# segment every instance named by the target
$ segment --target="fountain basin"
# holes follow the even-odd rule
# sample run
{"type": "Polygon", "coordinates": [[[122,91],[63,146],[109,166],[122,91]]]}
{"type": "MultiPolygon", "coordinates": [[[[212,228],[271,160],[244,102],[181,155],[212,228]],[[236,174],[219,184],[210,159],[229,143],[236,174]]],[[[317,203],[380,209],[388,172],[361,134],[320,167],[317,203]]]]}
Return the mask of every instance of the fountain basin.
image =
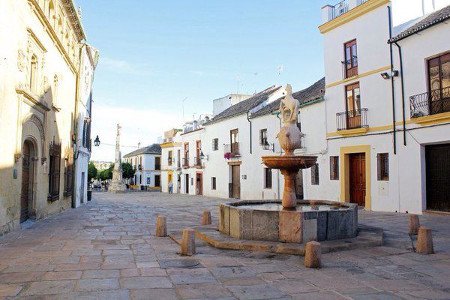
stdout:
{"type": "Polygon", "coordinates": [[[292,171],[297,171],[300,169],[306,169],[312,167],[316,163],[317,157],[315,156],[304,156],[286,155],[281,156],[263,156],[262,158],[263,162],[268,168],[292,171]]]}
{"type": "Polygon", "coordinates": [[[305,243],[312,240],[318,241],[344,239],[356,237],[358,225],[358,209],[356,204],[313,200],[314,201],[299,200],[294,208],[290,209],[284,209],[280,201],[241,201],[223,204],[220,205],[219,226],[219,231],[232,237],[240,239],[251,240],[278,241],[293,243],[305,243]]]}

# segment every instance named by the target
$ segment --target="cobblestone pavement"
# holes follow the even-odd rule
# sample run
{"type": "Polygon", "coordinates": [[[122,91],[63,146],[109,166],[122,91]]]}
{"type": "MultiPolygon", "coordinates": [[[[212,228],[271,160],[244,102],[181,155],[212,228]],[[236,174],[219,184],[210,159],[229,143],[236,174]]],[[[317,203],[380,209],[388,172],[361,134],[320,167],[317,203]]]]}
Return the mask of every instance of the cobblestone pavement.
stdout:
{"type": "Polygon", "coordinates": [[[360,223],[382,227],[386,230],[387,246],[334,253],[323,255],[324,268],[318,270],[306,269],[303,265],[303,258],[294,256],[218,250],[198,242],[197,249],[198,254],[192,257],[181,257],[177,253],[180,247],[169,238],[156,238],[154,234],[156,214],[163,214],[167,216],[169,231],[199,224],[203,209],[212,209],[213,217],[217,223],[217,205],[223,200],[200,197],[135,192],[123,195],[113,195],[105,193],[94,193],[92,202],[82,208],[70,210],[35,223],[27,229],[13,232],[0,238],[0,298],[51,299],[271,299],[406,299],[414,298],[450,299],[450,216],[424,215],[420,221],[433,229],[436,254],[427,256],[416,254],[407,249],[410,245],[407,234],[407,217],[403,215],[360,212],[360,223]]]}

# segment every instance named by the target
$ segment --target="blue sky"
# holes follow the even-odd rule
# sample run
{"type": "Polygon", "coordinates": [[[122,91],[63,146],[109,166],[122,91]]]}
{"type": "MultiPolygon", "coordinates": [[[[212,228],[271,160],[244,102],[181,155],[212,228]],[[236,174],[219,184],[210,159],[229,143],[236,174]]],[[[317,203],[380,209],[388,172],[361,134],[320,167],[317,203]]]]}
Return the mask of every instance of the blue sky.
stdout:
{"type": "MultiPolygon", "coordinates": [[[[320,23],[320,9],[327,1],[273,0],[164,0],[76,0],[77,4],[82,8],[84,26],[89,43],[100,50],[100,61],[95,75],[94,90],[93,135],[99,135],[104,144],[93,152],[93,159],[113,160],[113,147],[105,144],[114,144],[114,124],[119,121],[123,127],[123,146],[135,146],[139,141],[143,145],[152,143],[168,129],[182,122],[182,100],[187,97],[185,104],[185,119],[212,111],[212,100],[236,92],[250,94],[275,84],[291,83],[295,91],[299,90],[323,77],[323,62],[322,39],[317,27],[320,23]],[[278,75],[280,65],[283,71],[278,75]]],[[[132,148],[123,147],[122,153],[130,152],[132,148]]]]}

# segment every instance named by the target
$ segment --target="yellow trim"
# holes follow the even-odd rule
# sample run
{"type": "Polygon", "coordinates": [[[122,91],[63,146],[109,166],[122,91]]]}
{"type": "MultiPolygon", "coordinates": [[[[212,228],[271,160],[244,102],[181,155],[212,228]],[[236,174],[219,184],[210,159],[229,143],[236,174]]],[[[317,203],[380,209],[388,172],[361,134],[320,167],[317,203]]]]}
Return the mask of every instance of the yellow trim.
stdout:
{"type": "MultiPolygon", "coordinates": [[[[393,126],[391,125],[387,125],[383,126],[371,127],[346,130],[331,132],[327,133],[327,138],[329,137],[344,136],[357,136],[372,132],[376,132],[392,130],[393,126]]],[[[397,122],[397,125],[402,125],[402,122],[397,122]]]]}
{"type": "Polygon", "coordinates": [[[389,66],[385,66],[380,68],[363,73],[357,75],[338,81],[326,85],[326,89],[327,88],[333,87],[344,83],[352,83],[352,81],[355,81],[361,78],[365,77],[378,73],[385,71],[390,70],[391,67],[389,66]]]}
{"type": "Polygon", "coordinates": [[[415,118],[411,118],[410,120],[412,123],[416,123],[422,125],[433,125],[442,123],[446,122],[450,122],[450,112],[447,112],[443,113],[432,115],[415,118]]]}
{"type": "Polygon", "coordinates": [[[370,0],[365,3],[357,6],[349,11],[340,16],[339,16],[332,20],[325,23],[319,27],[319,31],[323,34],[328,32],[351,21],[384,5],[388,4],[391,0],[370,0]]]}
{"type": "Polygon", "coordinates": [[[341,186],[340,197],[341,202],[350,202],[350,191],[349,184],[350,186],[349,154],[358,153],[364,153],[365,155],[366,186],[365,204],[365,208],[370,211],[371,207],[371,154],[370,156],[371,149],[371,145],[360,145],[356,146],[349,146],[340,148],[340,179],[341,186]]]}
{"type": "Polygon", "coordinates": [[[364,134],[368,132],[368,127],[361,127],[363,128],[358,128],[346,130],[342,130],[337,132],[339,134],[345,136],[360,135],[364,134]]]}
{"type": "Polygon", "coordinates": [[[160,143],[161,148],[170,148],[180,146],[182,145],[180,143],[172,142],[166,142],[161,144],[160,143]]]}

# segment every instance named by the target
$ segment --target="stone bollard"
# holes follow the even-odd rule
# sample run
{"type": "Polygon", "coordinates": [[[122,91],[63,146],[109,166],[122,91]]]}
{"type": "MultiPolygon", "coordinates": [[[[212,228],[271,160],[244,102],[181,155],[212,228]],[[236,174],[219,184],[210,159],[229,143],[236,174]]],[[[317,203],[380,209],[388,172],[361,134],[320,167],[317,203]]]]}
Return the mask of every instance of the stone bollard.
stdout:
{"type": "Polygon", "coordinates": [[[305,267],[310,268],[320,268],[321,266],[321,245],[320,243],[315,241],[311,241],[306,244],[305,251],[305,256],[304,261],[305,267]]]}
{"type": "Polygon", "coordinates": [[[410,214],[409,217],[409,235],[417,235],[420,225],[419,216],[414,214],[410,214]]]}
{"type": "Polygon", "coordinates": [[[432,254],[434,253],[432,237],[432,230],[423,226],[421,226],[418,231],[417,247],[417,253],[424,254],[432,254]]]}
{"type": "Polygon", "coordinates": [[[195,254],[195,232],[194,230],[190,228],[185,228],[187,229],[183,229],[182,233],[181,250],[181,255],[187,256],[191,256],[195,254]]]}
{"type": "Polygon", "coordinates": [[[159,237],[165,237],[167,236],[167,232],[166,217],[164,216],[159,215],[157,216],[156,227],[156,236],[159,237]]]}
{"type": "Polygon", "coordinates": [[[211,218],[211,212],[207,210],[205,210],[202,215],[201,225],[210,225],[212,223],[211,218]]]}

